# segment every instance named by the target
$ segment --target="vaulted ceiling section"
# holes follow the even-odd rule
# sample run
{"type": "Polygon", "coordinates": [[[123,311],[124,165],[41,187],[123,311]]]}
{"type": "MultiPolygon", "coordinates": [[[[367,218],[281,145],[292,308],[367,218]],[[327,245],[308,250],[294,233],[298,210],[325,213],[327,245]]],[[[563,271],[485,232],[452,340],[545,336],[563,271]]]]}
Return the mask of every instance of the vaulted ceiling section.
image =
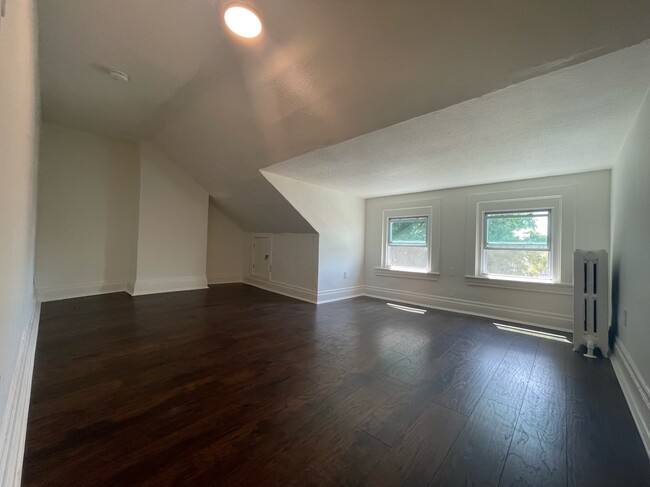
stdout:
{"type": "MultiPolygon", "coordinates": [[[[43,118],[48,121],[119,138],[150,140],[200,182],[227,212],[248,231],[312,231],[311,227],[259,173],[260,169],[397,124],[638,43],[650,37],[650,3],[645,0],[610,1],[514,0],[399,1],[395,0],[268,0],[248,3],[258,11],[265,25],[261,38],[245,41],[228,34],[220,16],[227,2],[219,0],[39,0],[39,12],[43,118]],[[113,81],[106,73],[112,67],[128,72],[132,81],[125,84],[113,81]]],[[[367,195],[391,193],[379,181],[367,195]]],[[[336,171],[359,162],[342,160],[330,166],[336,171]]],[[[313,179],[297,169],[290,177],[313,179]]],[[[446,138],[444,125],[431,137],[446,138]]],[[[378,173],[395,169],[380,164],[376,169],[378,173]]],[[[372,157],[355,151],[354,158],[372,157]]],[[[472,132],[465,130],[462,137],[471,139],[472,132]]],[[[430,158],[433,166],[443,159],[430,158]]]]}

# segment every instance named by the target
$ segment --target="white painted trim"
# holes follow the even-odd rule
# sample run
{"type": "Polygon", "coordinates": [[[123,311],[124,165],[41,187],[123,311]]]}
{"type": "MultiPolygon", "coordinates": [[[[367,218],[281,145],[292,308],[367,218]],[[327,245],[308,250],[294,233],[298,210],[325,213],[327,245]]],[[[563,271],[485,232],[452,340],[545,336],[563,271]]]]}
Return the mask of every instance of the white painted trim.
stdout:
{"type": "Polygon", "coordinates": [[[618,380],[631,412],[648,455],[650,458],[650,389],[621,341],[616,341],[613,352],[610,356],[611,362],[618,380]]]}
{"type": "Polygon", "coordinates": [[[235,283],[240,283],[244,280],[241,274],[219,274],[212,274],[207,276],[208,285],[218,284],[235,283]]]}
{"type": "Polygon", "coordinates": [[[406,278],[410,279],[427,280],[432,280],[430,281],[438,280],[440,273],[438,272],[427,272],[407,271],[387,268],[379,267],[375,267],[374,271],[377,276],[391,277],[406,278]]]}
{"type": "Polygon", "coordinates": [[[468,285],[473,286],[491,287],[511,290],[539,292],[562,295],[573,296],[573,284],[545,282],[539,282],[523,280],[509,279],[502,279],[479,276],[465,275],[465,280],[468,285]]]}
{"type": "Polygon", "coordinates": [[[352,286],[354,287],[341,288],[323,291],[319,291],[317,301],[318,304],[322,304],[349,299],[357,297],[364,295],[364,286],[352,286]]]}
{"type": "Polygon", "coordinates": [[[268,280],[271,280],[272,278],[273,251],[274,241],[274,235],[270,233],[252,233],[251,236],[251,268],[249,269],[250,275],[256,279],[263,281],[268,281],[258,277],[254,277],[255,271],[255,248],[256,250],[255,240],[258,239],[268,238],[270,247],[269,252],[268,273],[268,280]]]}
{"type": "Polygon", "coordinates": [[[440,229],[442,220],[441,213],[441,197],[433,197],[424,199],[387,203],[381,206],[382,214],[382,231],[381,266],[385,268],[388,237],[388,222],[389,218],[397,217],[420,216],[427,216],[429,220],[427,231],[428,264],[432,273],[437,273],[440,269],[440,251],[441,233],[440,229]]]}
{"type": "Polygon", "coordinates": [[[410,304],[465,314],[535,326],[548,329],[569,332],[573,331],[573,319],[571,315],[540,311],[534,311],[508,306],[492,304],[439,296],[388,289],[371,286],[365,286],[364,294],[370,297],[410,304]]]}
{"type": "Polygon", "coordinates": [[[262,289],[280,294],[311,303],[316,304],[318,297],[318,292],[298,286],[291,285],[278,282],[260,279],[252,276],[244,276],[243,281],[245,283],[262,289]]]}
{"type": "Polygon", "coordinates": [[[5,410],[0,427],[0,487],[19,487],[21,483],[22,468],[28,415],[30,399],[32,378],[36,345],[40,315],[40,302],[35,300],[30,320],[23,333],[11,382],[5,410]]]}
{"type": "Polygon", "coordinates": [[[37,297],[41,302],[45,302],[72,298],[126,291],[127,289],[127,282],[123,280],[96,282],[72,285],[43,287],[36,290],[37,297]]]}
{"type": "Polygon", "coordinates": [[[193,276],[191,277],[170,278],[160,279],[137,279],[134,286],[134,290],[130,294],[134,296],[170,292],[203,289],[208,288],[206,276],[193,276]]]}
{"type": "Polygon", "coordinates": [[[255,278],[251,276],[245,276],[242,282],[262,289],[316,304],[320,304],[363,296],[409,304],[448,311],[534,326],[546,329],[567,332],[572,332],[573,326],[573,319],[571,315],[540,311],[536,311],[508,306],[491,304],[438,296],[394,290],[371,286],[361,286],[317,292],[304,288],[255,278]]]}
{"type": "Polygon", "coordinates": [[[483,211],[525,209],[547,206],[554,210],[555,215],[552,219],[553,229],[552,233],[553,243],[552,255],[553,259],[554,277],[557,282],[568,283],[573,281],[573,250],[575,246],[576,184],[564,184],[566,185],[545,186],[523,189],[510,190],[482,193],[475,193],[467,195],[467,214],[466,267],[465,274],[471,276],[480,276],[481,237],[483,224],[482,215],[483,211]]]}

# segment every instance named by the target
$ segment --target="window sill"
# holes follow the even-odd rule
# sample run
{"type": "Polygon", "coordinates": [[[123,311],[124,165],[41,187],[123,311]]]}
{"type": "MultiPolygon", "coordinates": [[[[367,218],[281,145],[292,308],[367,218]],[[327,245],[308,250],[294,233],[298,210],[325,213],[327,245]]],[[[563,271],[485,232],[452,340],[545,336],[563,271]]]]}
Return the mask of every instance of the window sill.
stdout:
{"type": "Polygon", "coordinates": [[[412,279],[427,280],[433,281],[438,279],[440,274],[437,272],[425,272],[411,271],[399,270],[381,267],[375,267],[375,274],[378,276],[384,276],[406,278],[412,279]]]}
{"type": "Polygon", "coordinates": [[[572,296],[573,294],[573,284],[542,281],[522,280],[481,276],[465,275],[465,279],[468,285],[473,286],[479,286],[528,291],[540,292],[572,296]]]}

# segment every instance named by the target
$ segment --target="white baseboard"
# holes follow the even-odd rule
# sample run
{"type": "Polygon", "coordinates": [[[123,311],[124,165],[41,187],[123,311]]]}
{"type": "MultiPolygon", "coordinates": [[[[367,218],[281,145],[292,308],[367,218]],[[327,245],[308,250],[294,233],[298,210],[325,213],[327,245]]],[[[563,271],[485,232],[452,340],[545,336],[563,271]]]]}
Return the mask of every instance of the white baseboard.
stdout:
{"type": "Polygon", "coordinates": [[[204,276],[192,276],[190,277],[156,279],[137,279],[130,294],[134,296],[170,292],[203,289],[208,288],[207,278],[204,276]]]}
{"type": "Polygon", "coordinates": [[[127,290],[127,282],[123,280],[96,282],[72,285],[43,287],[36,290],[37,297],[42,302],[52,301],[79,297],[118,292],[127,290]]]}
{"type": "Polygon", "coordinates": [[[545,328],[555,330],[572,332],[573,328],[573,316],[556,313],[536,311],[501,305],[482,303],[467,300],[400,291],[370,286],[365,286],[364,295],[376,298],[396,301],[408,304],[478,316],[498,320],[508,321],[545,328]]]}
{"type": "Polygon", "coordinates": [[[208,285],[218,284],[235,283],[242,283],[243,279],[242,275],[236,274],[212,274],[207,276],[208,285]]]}
{"type": "Polygon", "coordinates": [[[0,427],[0,487],[20,487],[28,413],[29,407],[34,360],[40,315],[40,302],[35,301],[31,318],[24,331],[18,351],[17,360],[11,382],[5,410],[0,427]]]}
{"type": "Polygon", "coordinates": [[[242,278],[244,283],[266,290],[315,304],[317,303],[318,295],[315,291],[305,288],[273,281],[264,280],[251,276],[246,276],[242,278]]]}
{"type": "Polygon", "coordinates": [[[364,295],[364,286],[354,286],[352,287],[342,288],[330,290],[323,291],[319,291],[317,297],[317,303],[321,304],[343,300],[349,299],[360,296],[364,295]]]}
{"type": "Polygon", "coordinates": [[[556,313],[536,311],[501,305],[482,303],[454,298],[449,298],[394,290],[370,286],[360,286],[317,292],[304,288],[256,278],[251,276],[244,276],[243,282],[250,285],[312,303],[323,304],[330,302],[353,298],[364,295],[370,297],[454,312],[534,326],[558,331],[571,332],[573,328],[573,316],[556,313]]]}
{"type": "Polygon", "coordinates": [[[610,356],[611,362],[635,422],[648,455],[650,458],[650,389],[646,383],[622,342],[620,340],[615,342],[613,353],[610,356]]]}

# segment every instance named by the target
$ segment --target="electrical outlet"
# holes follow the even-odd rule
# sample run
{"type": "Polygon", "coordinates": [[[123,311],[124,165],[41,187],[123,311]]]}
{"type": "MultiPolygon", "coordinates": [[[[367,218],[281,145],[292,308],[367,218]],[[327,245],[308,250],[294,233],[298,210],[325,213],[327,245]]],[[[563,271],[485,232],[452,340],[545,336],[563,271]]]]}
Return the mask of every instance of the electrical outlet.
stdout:
{"type": "Polygon", "coordinates": [[[348,275],[346,271],[344,271],[343,275],[343,279],[348,279],[348,275]]]}
{"type": "Polygon", "coordinates": [[[629,311],[625,310],[623,312],[623,324],[626,328],[628,325],[628,312],[629,311]]]}

